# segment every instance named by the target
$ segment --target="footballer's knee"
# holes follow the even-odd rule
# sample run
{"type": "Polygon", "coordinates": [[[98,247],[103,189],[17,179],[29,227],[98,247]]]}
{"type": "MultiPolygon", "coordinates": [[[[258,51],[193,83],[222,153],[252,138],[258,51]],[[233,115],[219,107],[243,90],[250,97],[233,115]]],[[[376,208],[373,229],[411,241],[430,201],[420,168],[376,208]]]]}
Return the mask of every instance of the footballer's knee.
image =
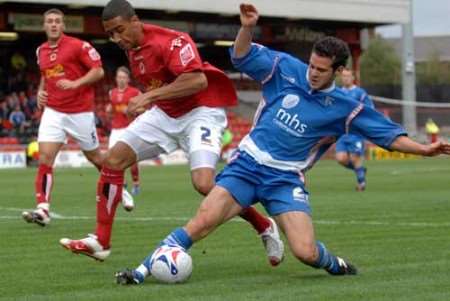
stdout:
{"type": "Polygon", "coordinates": [[[39,164],[43,164],[45,165],[52,166],[55,158],[53,155],[45,152],[40,152],[39,157],[39,164]]]}
{"type": "Polygon", "coordinates": [[[114,145],[115,146],[108,151],[104,160],[104,165],[109,168],[116,170],[123,170],[127,168],[136,162],[136,155],[134,151],[130,147],[124,143],[119,142],[114,145]]]}
{"type": "Polygon", "coordinates": [[[213,188],[215,184],[214,177],[214,171],[212,171],[208,170],[203,172],[201,171],[193,171],[192,174],[192,183],[194,187],[199,193],[203,195],[207,195],[213,188]]]}
{"type": "Polygon", "coordinates": [[[127,168],[128,166],[127,162],[128,160],[124,157],[120,155],[108,153],[104,161],[104,166],[105,166],[111,169],[118,170],[123,170],[127,168]]]}

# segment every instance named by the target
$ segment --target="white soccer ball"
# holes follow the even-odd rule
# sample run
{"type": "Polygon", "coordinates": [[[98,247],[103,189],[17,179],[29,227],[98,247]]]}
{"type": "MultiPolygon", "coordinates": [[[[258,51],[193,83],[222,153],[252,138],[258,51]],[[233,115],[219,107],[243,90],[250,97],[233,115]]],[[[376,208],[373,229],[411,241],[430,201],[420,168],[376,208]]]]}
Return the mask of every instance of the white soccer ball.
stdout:
{"type": "Polygon", "coordinates": [[[193,266],[191,256],[182,248],[175,246],[170,246],[164,245],[155,250],[151,259],[151,267],[150,272],[153,277],[159,281],[165,283],[178,283],[186,281],[191,275],[193,266]]]}

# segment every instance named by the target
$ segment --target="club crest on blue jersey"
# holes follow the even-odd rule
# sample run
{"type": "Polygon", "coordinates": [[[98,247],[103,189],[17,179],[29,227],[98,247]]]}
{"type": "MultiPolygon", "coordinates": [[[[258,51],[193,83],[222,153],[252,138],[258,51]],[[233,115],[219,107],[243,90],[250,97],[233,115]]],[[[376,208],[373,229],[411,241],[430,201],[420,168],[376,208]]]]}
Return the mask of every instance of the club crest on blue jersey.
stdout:
{"type": "Polygon", "coordinates": [[[286,109],[294,108],[299,102],[300,101],[300,97],[297,95],[293,94],[289,94],[285,96],[282,101],[282,107],[286,109]]]}
{"type": "Polygon", "coordinates": [[[293,135],[300,138],[305,131],[307,127],[307,125],[301,122],[297,113],[288,112],[288,110],[293,108],[297,106],[300,101],[300,96],[293,94],[287,94],[283,99],[281,104],[281,108],[278,110],[274,119],[275,124],[276,124],[283,129],[293,135]]]}

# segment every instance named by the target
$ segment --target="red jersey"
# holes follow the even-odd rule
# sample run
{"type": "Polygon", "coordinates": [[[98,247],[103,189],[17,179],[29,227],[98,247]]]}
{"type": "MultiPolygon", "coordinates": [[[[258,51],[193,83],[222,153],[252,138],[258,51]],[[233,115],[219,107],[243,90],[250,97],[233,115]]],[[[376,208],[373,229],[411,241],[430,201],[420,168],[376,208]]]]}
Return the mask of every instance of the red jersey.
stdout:
{"type": "Polygon", "coordinates": [[[128,55],[133,76],[144,86],[147,92],[171,83],[182,73],[201,71],[205,74],[208,80],[208,88],[192,95],[171,100],[160,100],[153,103],[163,110],[167,114],[172,117],[180,117],[195,108],[200,106],[217,107],[223,107],[232,106],[237,104],[237,95],[232,81],[220,70],[206,62],[202,62],[195,44],[188,34],[168,29],[153,25],[144,24],[143,28],[145,36],[142,45],[137,48],[128,51],[128,55]]]}
{"type": "Polygon", "coordinates": [[[68,90],[62,90],[55,85],[61,79],[75,80],[85,75],[92,68],[102,66],[100,55],[89,43],[63,34],[55,46],[50,46],[47,41],[37,48],[37,60],[41,74],[45,82],[45,89],[48,94],[48,99],[47,106],[58,111],[66,113],[77,113],[89,111],[93,111],[94,105],[94,88],[91,86],[83,86],[76,89],[68,90]]]}
{"type": "Polygon", "coordinates": [[[112,89],[110,92],[110,99],[112,108],[112,112],[113,116],[111,126],[112,129],[119,129],[127,127],[130,122],[129,118],[124,112],[128,105],[129,100],[134,97],[140,94],[139,90],[131,86],[127,86],[125,90],[121,91],[117,88],[112,89]]]}

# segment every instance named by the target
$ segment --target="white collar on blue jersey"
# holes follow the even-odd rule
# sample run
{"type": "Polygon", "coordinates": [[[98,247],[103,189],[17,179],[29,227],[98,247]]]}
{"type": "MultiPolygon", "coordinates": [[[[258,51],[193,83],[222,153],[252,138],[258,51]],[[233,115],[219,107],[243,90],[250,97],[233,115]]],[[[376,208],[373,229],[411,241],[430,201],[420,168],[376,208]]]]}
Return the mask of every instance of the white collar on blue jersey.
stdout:
{"type": "Polygon", "coordinates": [[[350,91],[356,88],[357,88],[357,86],[353,84],[352,86],[348,88],[344,87],[341,87],[345,90],[350,91]]]}
{"type": "MultiPolygon", "coordinates": [[[[329,87],[325,89],[319,90],[315,90],[311,89],[307,92],[310,94],[312,94],[313,91],[317,92],[328,93],[332,92],[336,87],[335,81],[333,81],[332,85],[329,87]]],[[[309,87],[311,87],[308,76],[309,72],[309,65],[307,71],[306,76],[306,80],[308,83],[309,87]]]]}

